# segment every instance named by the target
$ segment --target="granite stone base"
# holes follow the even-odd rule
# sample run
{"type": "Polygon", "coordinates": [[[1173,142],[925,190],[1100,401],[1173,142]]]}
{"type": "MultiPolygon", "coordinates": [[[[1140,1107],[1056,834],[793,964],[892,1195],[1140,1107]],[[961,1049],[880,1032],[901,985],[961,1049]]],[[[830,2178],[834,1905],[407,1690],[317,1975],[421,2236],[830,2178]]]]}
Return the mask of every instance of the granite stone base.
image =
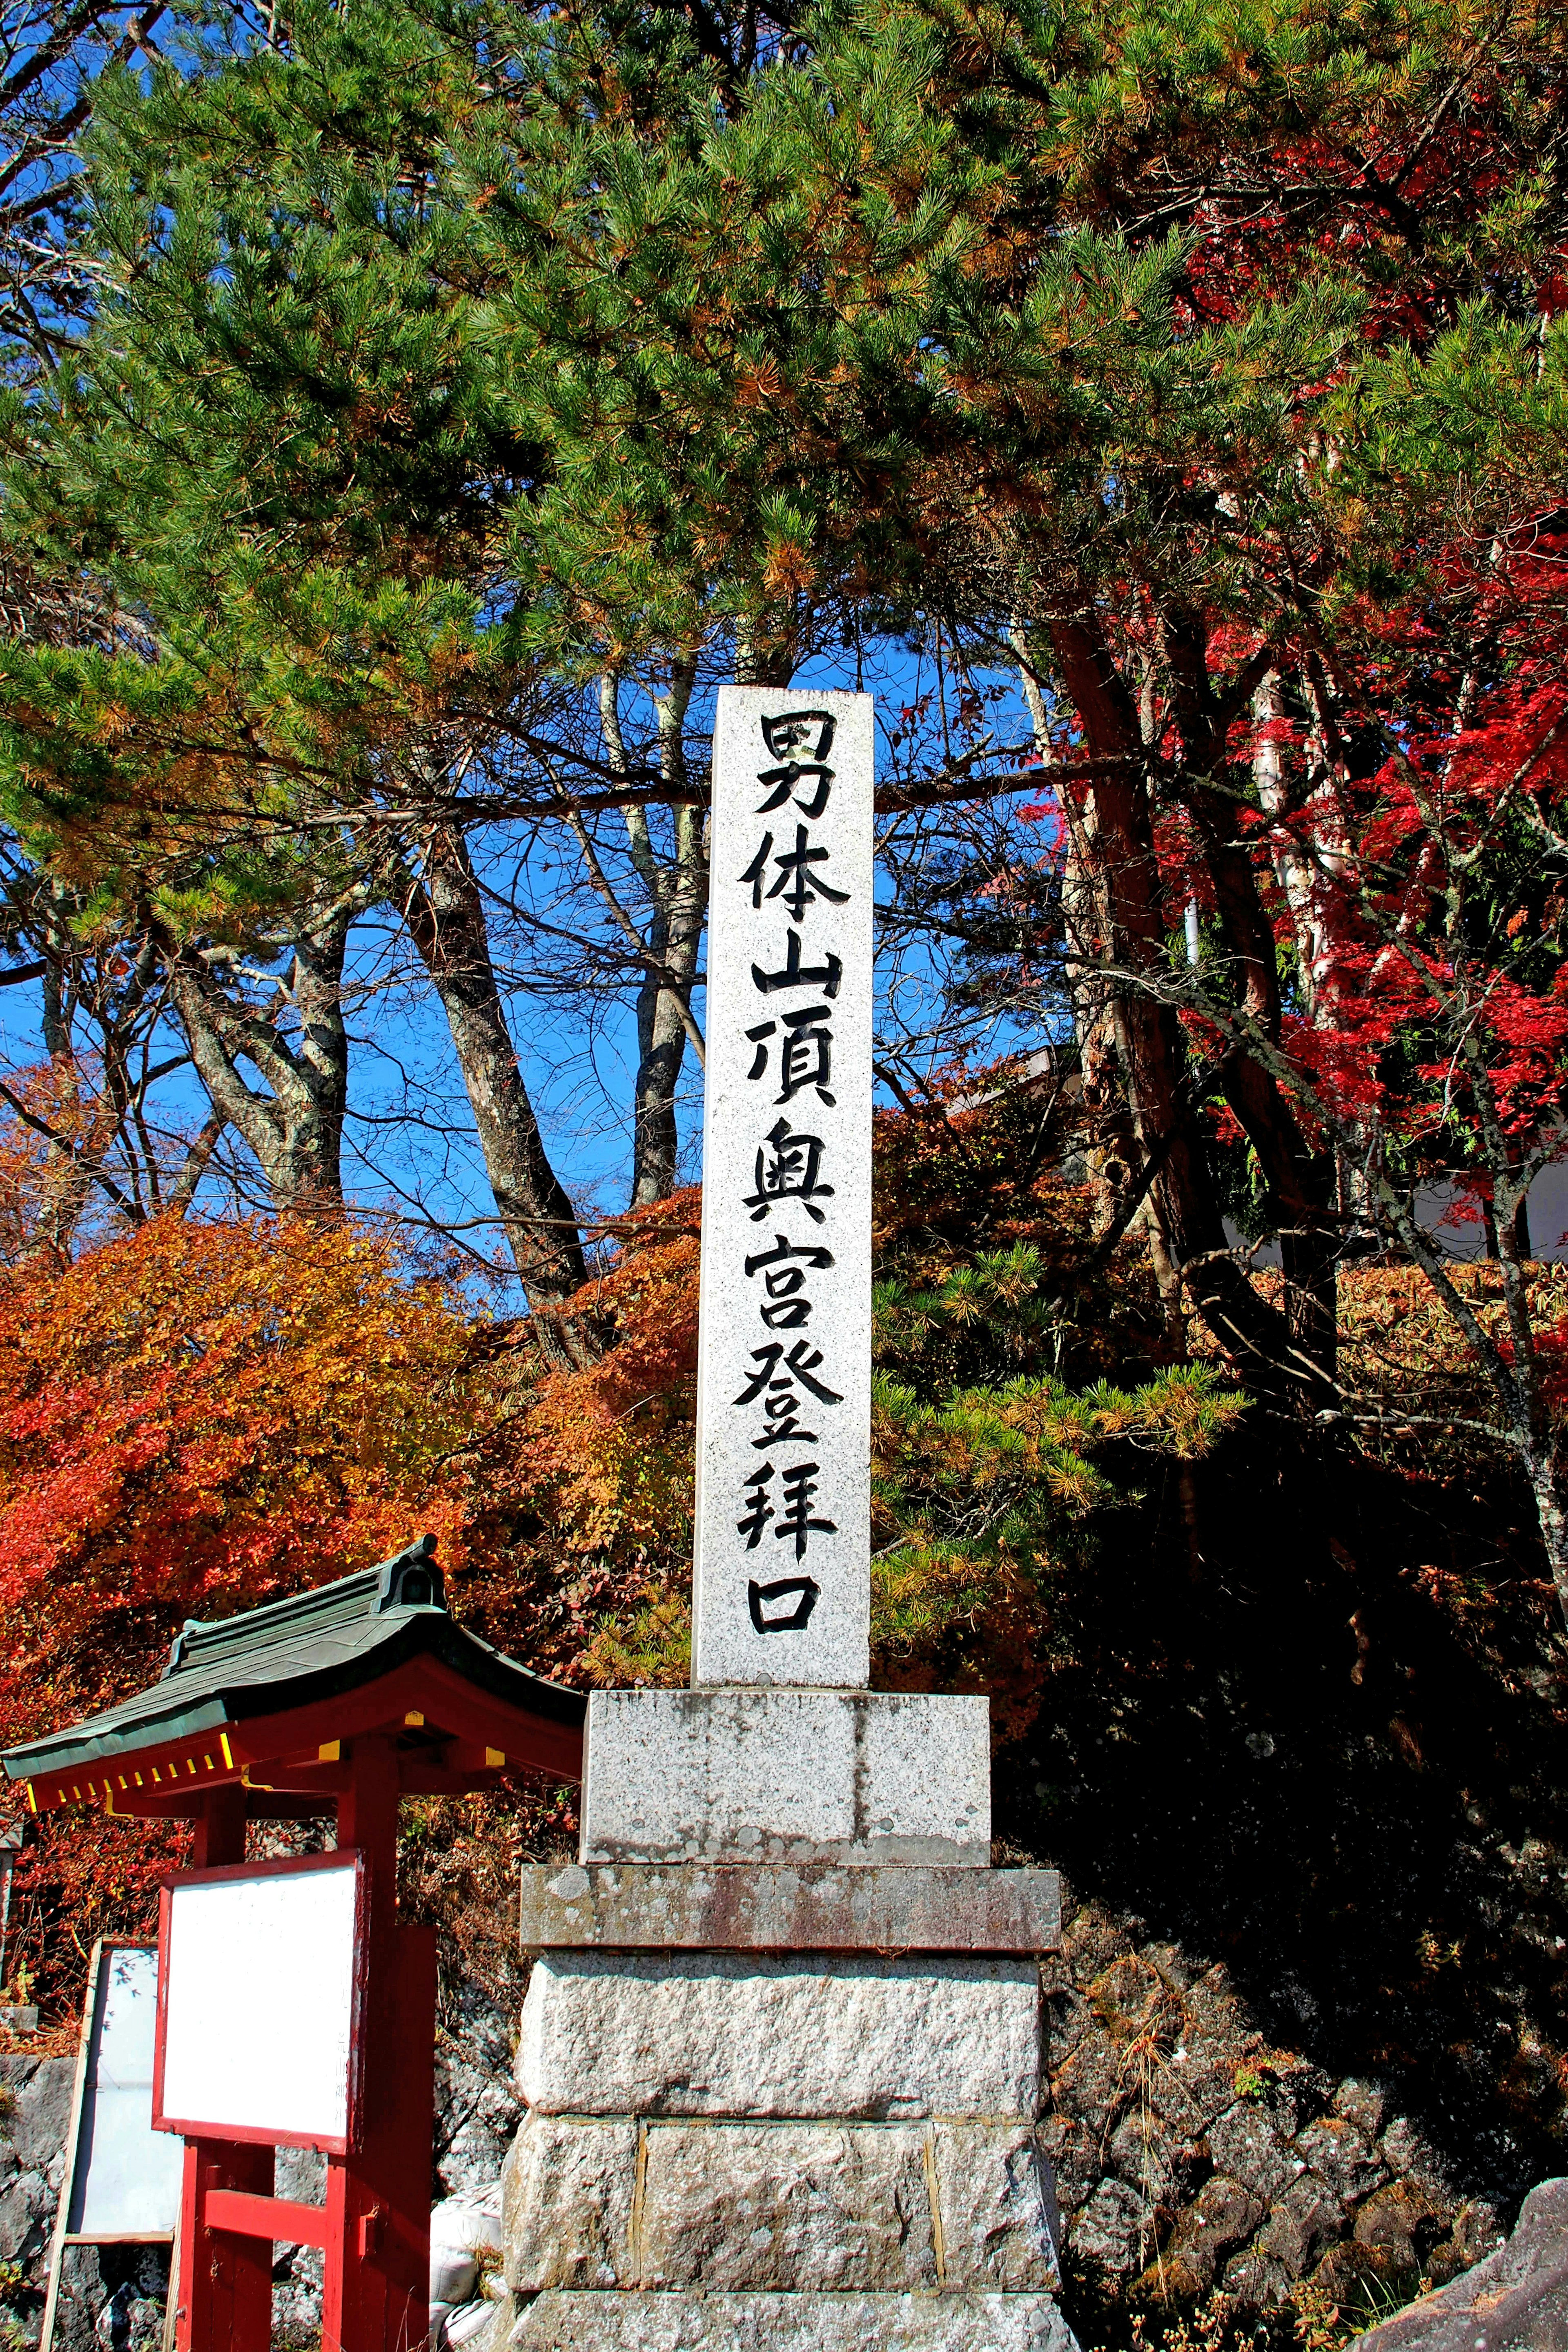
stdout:
{"type": "Polygon", "coordinates": [[[613,1952],[549,1949],[536,1961],[524,2006],[517,2062],[517,2084],[529,2107],[556,2114],[893,2119],[929,2116],[1036,2116],[1041,2064],[1038,1966],[1025,1958],[803,1953],[785,1956],[719,1952],[613,1952]]]}
{"type": "Polygon", "coordinates": [[[671,1864],[528,1864],[521,1870],[521,1941],[525,1952],[552,1948],[903,1952],[1034,1955],[1054,1949],[1060,1941],[1060,1883],[1054,1869],[811,1863],[781,1864],[688,1862],[671,1864]]]}
{"type": "Polygon", "coordinates": [[[517,2056],[517,2084],[530,2109],[504,2171],[505,2274],[511,2300],[489,2352],[1077,2352],[1058,2305],[1057,2211],[1039,2135],[1042,2051],[1038,1957],[1059,1935],[1055,1874],[990,1871],[987,1708],[984,1700],[831,1689],[728,1688],[592,1695],[580,1863],[530,1871],[522,1888],[523,1944],[535,1954],[517,2056]]]}
{"type": "Polygon", "coordinates": [[[991,1860],[989,1705],[979,1697],[807,1688],[596,1691],[590,1696],[586,1729],[580,1862],[810,1862],[986,1867],[991,1860]]]}
{"type": "Polygon", "coordinates": [[[1076,2342],[1054,2299],[1045,2294],[937,2294],[633,2293],[624,2294],[555,2291],[522,2306],[507,2339],[514,2352],[1078,2352],[1076,2342]]]}
{"type": "Polygon", "coordinates": [[[1032,2126],[971,2118],[916,2125],[558,2117],[534,2113],[519,2134],[503,2175],[506,2274],[513,2291],[693,2289],[731,2292],[1052,2292],[1058,2284],[1056,2220],[1047,2169],[1032,2126]]]}

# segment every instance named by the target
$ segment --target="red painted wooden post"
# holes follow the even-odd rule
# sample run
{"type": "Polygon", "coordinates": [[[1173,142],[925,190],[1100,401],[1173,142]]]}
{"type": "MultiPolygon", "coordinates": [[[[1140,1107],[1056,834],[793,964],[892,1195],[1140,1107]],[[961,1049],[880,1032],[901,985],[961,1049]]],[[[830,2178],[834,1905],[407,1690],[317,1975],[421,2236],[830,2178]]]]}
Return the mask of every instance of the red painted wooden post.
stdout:
{"type": "MultiPolygon", "coordinates": [[[[362,2128],[357,2150],[327,2158],[322,2352],[416,2352],[428,2331],[428,2226],[433,2147],[436,1942],[433,1929],[400,1926],[395,1918],[399,1762],[394,1734],[355,1740],[350,1758],[350,1781],[338,1804],[338,1846],[363,1855],[367,1886],[364,2008],[358,2062],[362,2128]]],[[[268,2352],[271,2317],[271,2242],[207,2222],[210,2192],[234,2189],[269,2198],[274,2183],[273,2148],[202,2138],[186,2143],[181,2223],[176,2352],[268,2352]]],[[[195,1867],[214,1868],[244,1859],[245,1791],[228,1788],[210,1794],[196,1827],[195,1867]]]]}
{"type": "Polygon", "coordinates": [[[338,1843],[364,1854],[369,1879],[364,2028],[360,2057],[363,2129],[358,2153],[328,2158],[328,2245],[323,2315],[323,2352],[409,2352],[425,2340],[427,2326],[429,2212],[433,2147],[436,1960],[434,1931],[396,1925],[398,1766],[394,1740],[379,1736],[353,1743],[350,1787],[338,1802],[338,1843]]]}
{"type": "MultiPolygon", "coordinates": [[[[217,2186],[268,2195],[272,2190],[274,2153],[269,2147],[203,2140],[184,2144],[178,2252],[175,2352],[215,2352],[231,2346],[234,2352],[268,2352],[271,2335],[272,2251],[269,2242],[207,2228],[205,2209],[207,2190],[217,2186]]],[[[207,1793],[194,1829],[194,1866],[211,1869],[245,1860],[246,1795],[243,1788],[226,1788],[207,1793]]]]}
{"type": "Polygon", "coordinates": [[[273,2188],[274,2151],[268,2147],[205,2140],[185,2143],[180,2237],[180,2305],[176,2326],[177,2352],[217,2352],[231,2346],[234,2352],[267,2352],[272,2334],[272,2249],[269,2242],[207,2227],[205,2210],[207,2193],[214,2189],[237,2189],[268,2197],[273,2188]]]}

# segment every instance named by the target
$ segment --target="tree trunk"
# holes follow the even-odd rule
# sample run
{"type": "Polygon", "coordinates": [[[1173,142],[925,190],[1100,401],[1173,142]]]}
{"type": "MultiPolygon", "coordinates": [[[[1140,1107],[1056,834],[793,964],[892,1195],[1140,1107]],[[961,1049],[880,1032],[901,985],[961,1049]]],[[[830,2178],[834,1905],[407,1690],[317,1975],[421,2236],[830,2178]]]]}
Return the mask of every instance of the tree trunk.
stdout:
{"type": "Polygon", "coordinates": [[[130,1008],[130,1021],[102,1023],[101,1084],[91,1089],[79,1057],[67,1009],[68,976],[79,967],[79,950],[72,934],[63,890],[47,882],[39,893],[37,922],[41,953],[41,1028],[58,1093],[55,1124],[63,1117],[68,1124],[47,1139],[50,1178],[36,1232],[17,1261],[25,1266],[37,1261],[60,1270],[69,1262],[73,1242],[94,1191],[102,1191],[133,1223],[136,1206],[106,1174],[106,1163],[124,1124],[132,1091],[127,1060],[138,1035],[137,1020],[155,975],[156,958],[150,942],[142,942],[121,993],[130,1008]],[[71,1133],[68,1105],[86,1113],[71,1133]]]}
{"type": "Polygon", "coordinates": [[[348,1039],[341,1003],[342,977],[353,908],[341,906],[295,940],[289,973],[265,1009],[232,998],[218,975],[223,964],[212,950],[177,950],[170,957],[171,992],[199,1075],[217,1114],[238,1132],[256,1157],[279,1213],[318,1217],[342,1213],[341,1156],[348,1084],[348,1039]],[[279,1033],[279,1019],[290,1003],[299,1016],[299,1035],[291,1042],[279,1033]],[[240,1061],[247,1061],[270,1089],[266,1095],[252,1087],[240,1074],[240,1061]]]}
{"type": "Polygon", "coordinates": [[[433,830],[423,845],[423,875],[400,865],[392,886],[408,931],[443,1006],[472,1111],[501,1226],[530,1307],[541,1319],[542,1340],[548,1360],[580,1366],[595,1360],[602,1345],[589,1318],[562,1319],[558,1310],[586,1282],[587,1271],[574,1210],[549,1160],[511,1039],[490,953],[483,901],[462,828],[451,823],[433,830]]]}
{"type": "MultiPolygon", "coordinates": [[[[637,1001],[638,1063],[634,1098],[633,1208],[666,1198],[676,1187],[679,1142],[675,1099],[688,1041],[688,1017],[708,898],[707,823],[703,810],[678,803],[669,811],[674,832],[674,860],[662,866],[655,850],[645,810],[634,805],[626,814],[633,862],[648,895],[648,950],[658,968],[646,971],[637,1001]]],[[[669,693],[657,702],[662,776],[670,785],[686,782],[684,721],[695,678],[695,659],[688,656],[673,664],[669,693]]],[[[624,767],[625,761],[615,703],[616,681],[612,674],[602,680],[601,707],[613,759],[624,767]]]]}
{"type": "Polygon", "coordinates": [[[1054,618],[1049,628],[1056,658],[1099,766],[1085,785],[1086,835],[1092,844],[1104,929],[1100,951],[1113,984],[1112,1011],[1117,1044],[1140,1145],[1146,1157],[1163,1145],[1167,1153],[1150,1196],[1167,1250],[1199,1314],[1255,1394],[1279,1406],[1295,1406],[1305,1382],[1316,1386],[1315,1368],[1302,1363],[1287,1319],[1255,1289],[1229,1251],[1189,1082],[1186,1051],[1172,997],[1167,933],[1139,712],[1103,639],[1080,615],[1054,618]]]}
{"type": "MultiPolygon", "coordinates": [[[[1083,1165],[1094,1198],[1099,1232],[1107,1234],[1120,1222],[1124,1203],[1138,1177],[1140,1154],[1117,1051],[1111,1007],[1113,993],[1100,968],[1110,918],[1098,877],[1097,811],[1089,796],[1078,793],[1059,769],[1054,781],[1067,839],[1061,893],[1065,988],[1074,1028],[1085,1131],[1083,1165]]],[[[1016,616],[1009,630],[1040,762],[1046,772],[1058,767],[1049,733],[1040,656],[1023,621],[1016,616]]],[[[1167,1325],[1172,1319],[1171,1280],[1174,1282],[1175,1326],[1181,1328],[1180,1275],[1171,1265],[1157,1213],[1147,1205],[1138,1213],[1155,1264],[1167,1325]]]]}
{"type": "Polygon", "coordinates": [[[1542,1541],[1564,1624],[1568,1629],[1568,1506],[1562,1490],[1563,1483],[1550,1448],[1531,1450],[1526,1456],[1526,1469],[1531,1481],[1542,1541]]]}

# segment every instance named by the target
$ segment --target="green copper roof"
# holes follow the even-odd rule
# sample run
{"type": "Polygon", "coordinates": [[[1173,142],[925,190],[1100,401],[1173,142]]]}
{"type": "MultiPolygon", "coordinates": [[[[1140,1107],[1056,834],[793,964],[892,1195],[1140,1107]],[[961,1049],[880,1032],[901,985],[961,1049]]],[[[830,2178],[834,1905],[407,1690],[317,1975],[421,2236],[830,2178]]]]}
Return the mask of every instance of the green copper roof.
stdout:
{"type": "Polygon", "coordinates": [[[283,1601],[214,1623],[186,1621],[161,1680],[112,1709],[0,1756],[12,1780],[63,1771],[231,1724],[318,1702],[369,1684],[417,1656],[434,1657],[487,1695],[547,1721],[577,1727],[586,1712],[584,1696],[541,1678],[458,1626],[447,1612],[431,1538],[423,1538],[391,1560],[283,1601]]]}

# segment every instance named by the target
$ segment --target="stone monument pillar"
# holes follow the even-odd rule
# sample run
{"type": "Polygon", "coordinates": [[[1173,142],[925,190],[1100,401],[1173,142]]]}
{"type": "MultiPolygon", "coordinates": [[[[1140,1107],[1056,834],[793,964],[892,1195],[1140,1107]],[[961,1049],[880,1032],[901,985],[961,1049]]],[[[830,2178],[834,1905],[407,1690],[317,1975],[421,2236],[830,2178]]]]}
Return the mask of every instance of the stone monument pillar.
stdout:
{"type": "Polygon", "coordinates": [[[990,1869],[989,1709],[984,1699],[868,1691],[872,730],[870,697],[725,688],[719,698],[711,853],[693,1687],[596,1693],[590,1701],[579,1864],[524,1871],[521,1941],[537,1955],[523,2013],[517,2076],[529,2110],[506,2167],[505,2231],[510,2345],[524,2352],[1075,2352],[1056,2303],[1055,2203],[1036,2133],[1042,2090],[1038,1954],[1058,1939],[1056,1874],[990,1869]]]}

